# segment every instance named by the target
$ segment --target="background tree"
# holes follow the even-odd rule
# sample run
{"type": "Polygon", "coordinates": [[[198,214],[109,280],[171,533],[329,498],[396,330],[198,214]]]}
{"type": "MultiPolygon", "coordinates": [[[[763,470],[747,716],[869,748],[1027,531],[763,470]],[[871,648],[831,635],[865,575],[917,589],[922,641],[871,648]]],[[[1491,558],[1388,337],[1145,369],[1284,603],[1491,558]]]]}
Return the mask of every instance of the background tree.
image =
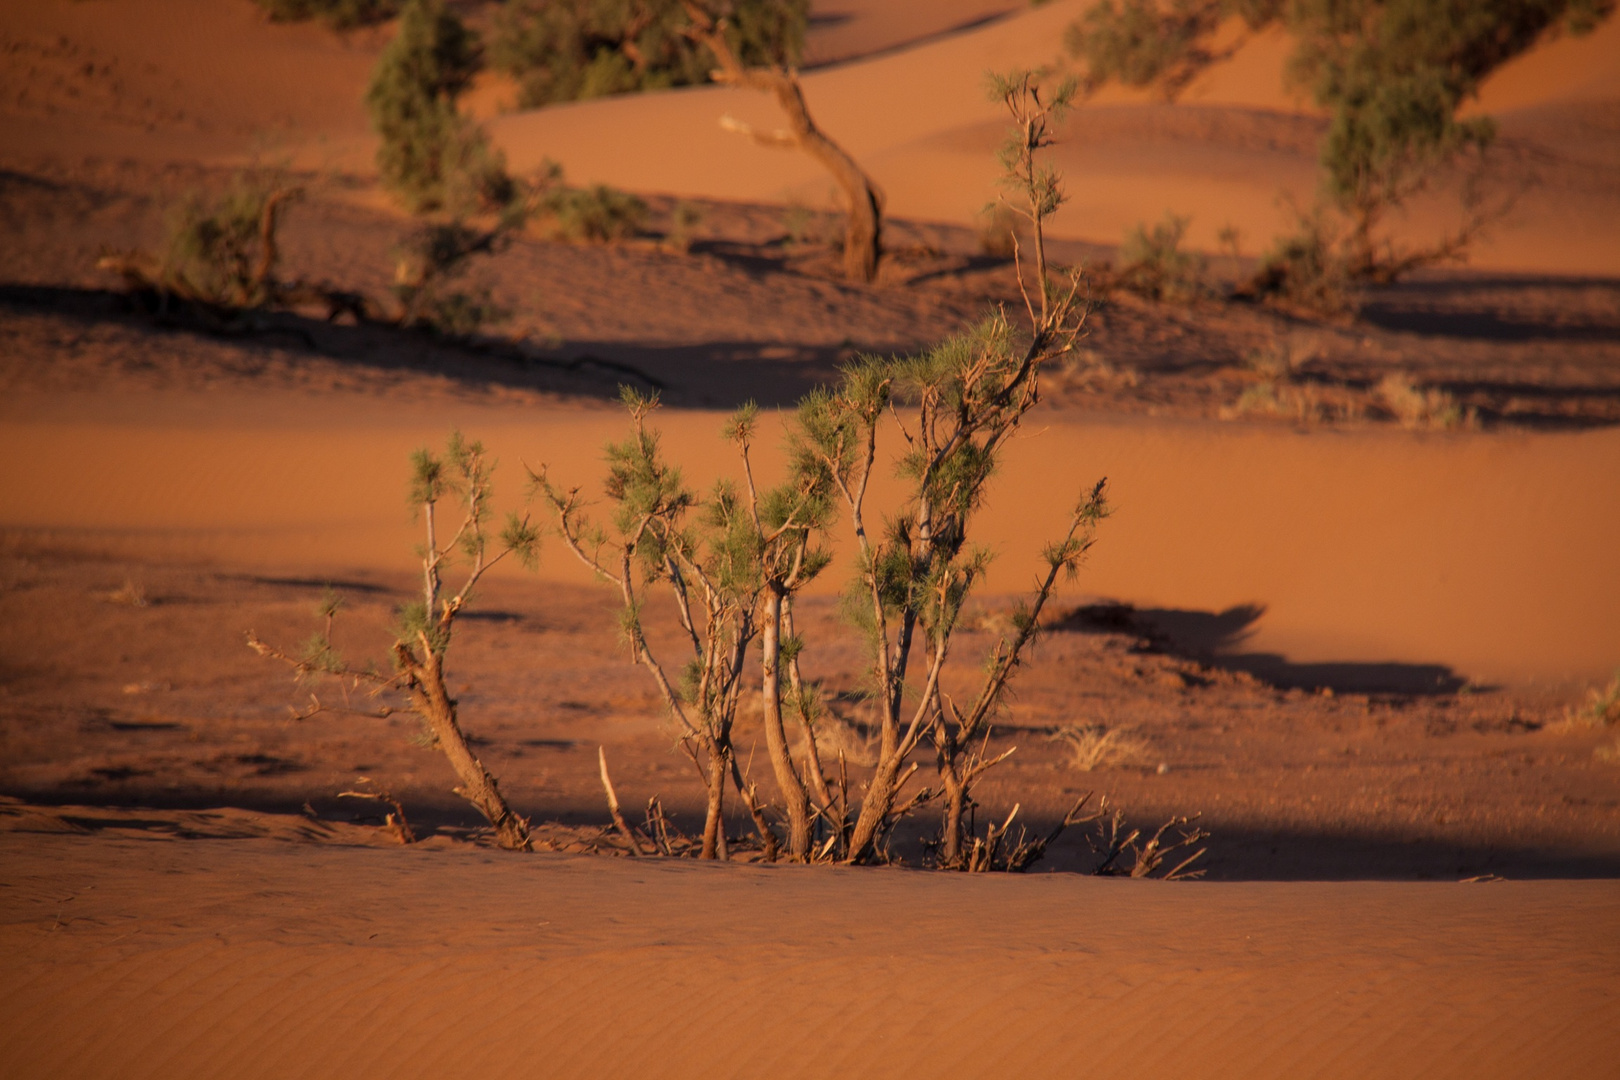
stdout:
{"type": "MultiPolygon", "coordinates": [[[[1089,88],[1112,80],[1138,87],[1157,85],[1172,97],[1211,63],[1230,54],[1236,47],[1217,53],[1210,42],[1226,18],[1241,17],[1250,31],[1283,25],[1296,41],[1286,77],[1328,113],[1328,129],[1320,150],[1323,196],[1344,225],[1326,238],[1349,279],[1387,282],[1418,266],[1461,257],[1482,228],[1506,208],[1487,205],[1478,181],[1484,151],[1494,142],[1495,126],[1487,117],[1463,118],[1458,113],[1494,69],[1558,33],[1585,34],[1613,13],[1614,0],[1119,0],[1105,0],[1068,30],[1066,46],[1086,67],[1089,88]],[[1463,188],[1466,223],[1427,248],[1402,249],[1385,229],[1389,215],[1464,157],[1475,161],[1474,177],[1463,188]]],[[[1302,277],[1310,261],[1290,260],[1285,249],[1320,248],[1321,236],[1312,241],[1286,237],[1261,278],[1268,288],[1288,288],[1288,276],[1302,277]]],[[[1301,216],[1322,229],[1321,214],[1301,216]]]]}
{"type": "MultiPolygon", "coordinates": [[[[490,51],[492,65],[519,81],[522,107],[706,82],[711,63],[704,47],[689,35],[691,15],[683,0],[509,0],[498,12],[490,51]]],[[[702,9],[706,18],[725,19],[727,45],[746,66],[796,65],[802,53],[808,8],[808,0],[711,0],[702,9]]]]}
{"type": "Polygon", "coordinates": [[[710,19],[696,3],[687,3],[693,22],[690,32],[694,39],[705,44],[719,66],[711,75],[717,82],[754,89],[774,95],[790,126],[786,131],[760,132],[727,117],[722,124],[767,146],[802,149],[820,163],[832,174],[846,203],[846,221],[843,251],[844,276],[853,281],[875,281],[882,252],[882,224],[884,200],[880,189],[843,148],[830,138],[813,122],[795,71],[776,63],[766,66],[750,65],[730,47],[726,22],[710,19]]]}
{"type": "Polygon", "coordinates": [[[267,14],[272,22],[301,22],[319,18],[335,30],[345,30],[386,21],[399,13],[402,0],[255,0],[256,4],[267,14]]]}
{"type": "Polygon", "coordinates": [[[439,0],[406,0],[397,34],[380,58],[365,97],[374,127],[383,140],[376,159],[384,184],[395,191],[413,213],[445,208],[457,213],[508,205],[514,193],[500,154],[491,148],[483,131],[458,113],[457,99],[471,81],[481,62],[481,50],[476,36],[439,0]]]}

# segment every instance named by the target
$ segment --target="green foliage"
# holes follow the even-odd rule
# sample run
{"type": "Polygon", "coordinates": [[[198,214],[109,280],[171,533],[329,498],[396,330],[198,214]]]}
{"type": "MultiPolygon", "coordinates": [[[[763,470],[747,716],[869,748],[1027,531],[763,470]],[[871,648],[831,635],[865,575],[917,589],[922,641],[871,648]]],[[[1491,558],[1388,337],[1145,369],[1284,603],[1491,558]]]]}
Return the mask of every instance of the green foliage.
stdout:
{"type": "Polygon", "coordinates": [[[493,253],[504,246],[510,233],[504,224],[491,231],[474,229],[459,221],[423,225],[407,236],[395,253],[396,265],[394,291],[403,308],[401,324],[453,336],[474,334],[487,323],[502,321],[509,313],[495,304],[487,288],[462,286],[473,256],[493,253]]]}
{"type": "Polygon", "coordinates": [[[1114,80],[1133,86],[1159,85],[1172,97],[1219,56],[1210,50],[1210,39],[1225,17],[1241,15],[1252,29],[1281,22],[1297,42],[1287,77],[1329,113],[1328,130],[1320,151],[1323,196],[1348,223],[1338,253],[1351,277],[1386,280],[1419,264],[1460,256],[1471,231],[1426,253],[1401,256],[1378,234],[1386,214],[1428,186],[1441,171],[1463,157],[1480,155],[1493,141],[1496,129],[1488,117],[1462,118],[1458,114],[1493,70],[1554,34],[1587,32],[1613,12],[1614,0],[1120,0],[1105,0],[1069,29],[1069,51],[1086,63],[1089,88],[1114,80]]]}
{"type": "Polygon", "coordinates": [[[602,184],[576,188],[558,184],[546,191],[539,200],[539,210],[552,236],[577,242],[608,243],[632,238],[640,233],[645,225],[648,209],[645,203],[636,196],[602,184]]]}
{"type": "Polygon", "coordinates": [[[376,158],[383,181],[415,213],[447,208],[457,212],[505,207],[516,193],[499,152],[490,147],[484,132],[459,114],[456,101],[471,81],[482,59],[478,40],[440,0],[406,0],[396,37],[380,58],[365,98],[374,126],[383,141],[376,158]]]}
{"type": "Polygon", "coordinates": [[[1318,208],[1309,215],[1298,215],[1295,231],[1279,236],[1262,260],[1261,267],[1252,284],[1254,291],[1263,296],[1275,297],[1294,307],[1321,315],[1339,315],[1351,309],[1353,301],[1350,269],[1325,213],[1318,208]]]}
{"type": "Polygon", "coordinates": [[[403,0],[253,0],[273,22],[300,22],[319,18],[337,31],[386,21],[398,14],[403,0]]]}
{"type": "Polygon", "coordinates": [[[1150,299],[1177,302],[1193,300],[1207,291],[1204,258],[1180,248],[1190,218],[1167,213],[1163,220],[1149,229],[1141,223],[1128,233],[1119,251],[1121,267],[1115,279],[1120,286],[1150,299]]]}
{"type": "Polygon", "coordinates": [[[272,178],[244,175],[238,176],[224,193],[214,200],[195,192],[184,197],[168,214],[162,276],[166,284],[210,303],[233,306],[253,306],[266,302],[274,264],[266,261],[263,231],[266,212],[272,201],[289,193],[272,178]]]}
{"type": "Polygon", "coordinates": [[[690,251],[694,238],[695,231],[703,219],[702,210],[695,204],[685,200],[678,200],[674,205],[671,212],[670,226],[665,236],[664,245],[670,250],[685,253],[690,251]]]}
{"type": "MultiPolygon", "coordinates": [[[[714,62],[707,49],[687,33],[693,23],[683,0],[508,0],[497,16],[491,50],[491,64],[519,81],[521,107],[530,108],[552,103],[704,83],[714,62]]],[[[725,37],[742,64],[795,66],[801,55],[808,10],[808,0],[730,0],[702,5],[709,14],[725,20],[725,37]]]]}
{"type": "Polygon", "coordinates": [[[1172,97],[1183,88],[1214,58],[1202,42],[1218,25],[1226,5],[1208,0],[1173,0],[1167,5],[1151,0],[1103,0],[1068,28],[1063,41],[1068,52],[1085,63],[1087,88],[1095,89],[1111,81],[1138,88],[1156,84],[1172,97]]]}

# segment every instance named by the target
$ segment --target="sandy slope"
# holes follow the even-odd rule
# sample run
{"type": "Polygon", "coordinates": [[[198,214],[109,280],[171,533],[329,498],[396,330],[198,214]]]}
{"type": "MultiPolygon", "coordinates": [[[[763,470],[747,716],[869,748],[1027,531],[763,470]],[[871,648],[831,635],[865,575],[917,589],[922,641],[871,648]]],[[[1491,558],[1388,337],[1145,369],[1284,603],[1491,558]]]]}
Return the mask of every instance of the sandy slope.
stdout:
{"type": "Polygon", "coordinates": [[[1607,1074],[1620,1047],[1620,1008],[1612,978],[1620,957],[1620,894],[1612,883],[1168,885],[1055,876],[991,880],[898,873],[705,867],[457,850],[315,848],[264,841],[163,842],[12,835],[0,840],[5,888],[0,891],[0,1066],[9,1077],[547,1077],[883,1077],[1595,1077],[1607,1074]]]}
{"type": "MultiPolygon", "coordinates": [[[[243,161],[253,157],[288,158],[302,167],[370,174],[374,145],[359,98],[386,29],[339,37],[312,26],[267,26],[244,0],[109,0],[95,4],[12,5],[0,17],[0,32],[16,60],[0,78],[0,112],[8,132],[7,159],[136,157],[149,160],[243,161]]],[[[886,190],[892,213],[961,223],[970,220],[995,194],[991,151],[1000,136],[1000,116],[981,91],[985,70],[1048,64],[1057,56],[1062,32],[1088,0],[1064,0],[935,37],[1008,7],[991,2],[912,5],[866,1],[819,6],[811,46],[829,57],[880,50],[866,59],[815,70],[804,79],[817,119],[860,158],[886,190]]],[[[1056,221],[1057,234],[1112,243],[1134,224],[1173,212],[1193,215],[1193,241],[1211,249],[1222,225],[1238,227],[1251,254],[1289,222],[1279,192],[1310,201],[1318,126],[1280,85],[1287,40],[1268,32],[1194,84],[1180,104],[1166,108],[1142,94],[1109,89],[1077,113],[1056,156],[1074,199],[1056,221]]],[[[1586,40],[1562,40],[1513,63],[1485,88],[1482,105],[1502,120],[1506,184],[1536,181],[1516,212],[1475,251],[1476,266],[1606,275],[1620,271],[1620,191],[1613,183],[1620,22],[1612,21],[1586,40]]],[[[725,113],[769,129],[780,122],[767,99],[717,87],[569,105],[496,118],[491,129],[516,169],[527,172],[548,157],[563,162],[572,177],[638,190],[729,199],[827,201],[829,181],[803,156],[759,148],[717,126],[725,113]]],[[[1413,238],[1431,235],[1452,221],[1444,203],[1417,205],[1407,225],[1413,238]]],[[[485,113],[502,94],[488,85],[477,97],[485,113]]]]}
{"type": "MultiPolygon", "coordinates": [[[[1611,430],[1563,435],[1418,436],[1403,432],[1316,433],[1144,421],[1083,422],[1037,413],[1018,442],[987,507],[985,540],[1001,553],[990,588],[1015,591],[1032,575],[1041,542],[1059,531],[1072,498],[1099,476],[1109,476],[1117,507],[1082,583],[1085,591],[1143,604],[1214,612],[1253,603],[1268,609],[1248,647],[1279,651],[1296,660],[1443,662],[1478,680],[1597,678],[1620,656],[1620,565],[1609,542],[1620,519],[1611,479],[1620,473],[1620,435],[1611,430]]],[[[516,495],[519,461],[550,464],[559,480],[596,490],[601,445],[624,430],[616,410],[412,407],[344,397],[325,401],[262,394],[244,398],[133,397],[95,409],[79,398],[74,415],[12,421],[0,428],[0,526],[73,531],[139,548],[143,536],[192,551],[267,565],[405,567],[414,538],[399,506],[404,460],[417,445],[439,443],[453,424],[485,440],[505,463],[504,492],[516,495]]],[[[674,411],[661,417],[669,451],[701,486],[730,467],[717,439],[718,414],[674,411]]],[[[559,549],[547,556],[544,574],[579,581],[584,571],[559,549]]]]}

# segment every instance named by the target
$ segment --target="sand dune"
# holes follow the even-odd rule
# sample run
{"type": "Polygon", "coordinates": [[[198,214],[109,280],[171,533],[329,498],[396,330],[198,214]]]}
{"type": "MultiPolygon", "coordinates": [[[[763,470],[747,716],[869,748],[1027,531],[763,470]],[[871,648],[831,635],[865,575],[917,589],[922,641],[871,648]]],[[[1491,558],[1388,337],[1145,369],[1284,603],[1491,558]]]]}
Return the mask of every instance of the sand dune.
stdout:
{"type": "Polygon", "coordinates": [[[4,966],[0,1063],[9,1077],[530,1077],[878,1077],[895,1075],[1061,1077],[1599,1077],[1620,1050],[1620,1015],[1611,980],[1620,956],[1620,895],[1611,883],[1167,885],[1054,876],[996,879],[780,868],[723,868],[458,850],[319,848],[261,841],[163,842],[12,835],[0,840],[9,888],[0,893],[4,966]]]}
{"type": "MultiPolygon", "coordinates": [[[[1192,86],[1179,105],[1166,109],[1146,93],[1110,88],[1075,113],[1056,154],[1073,200],[1054,220],[1054,235],[1114,243],[1129,226],[1173,212],[1193,215],[1192,242],[1213,249],[1217,230],[1229,223],[1243,231],[1251,251],[1290,222],[1279,193],[1308,204],[1315,185],[1315,128],[1280,79],[1290,42],[1275,30],[1254,39],[1192,86]]],[[[984,71],[1047,65],[1058,57],[1062,30],[1088,5],[1082,0],[1048,5],[960,34],[888,55],[806,75],[804,89],[819,122],[866,164],[888,196],[891,213],[928,219],[967,222],[996,194],[991,151],[1000,139],[1001,116],[983,96],[984,71]]],[[[531,168],[549,156],[578,178],[690,196],[822,204],[831,200],[828,181],[807,158],[755,146],[717,126],[724,114],[768,130],[780,124],[768,99],[722,88],[701,88],[669,94],[575,104],[501,118],[491,128],[517,168],[531,168]]],[[[1559,40],[1505,70],[1503,90],[1487,84],[1484,106],[1501,115],[1505,134],[1539,151],[1541,191],[1528,193],[1513,216],[1478,247],[1471,261],[1480,267],[1587,273],[1616,273],[1620,193],[1608,179],[1546,164],[1584,157],[1594,124],[1606,131],[1615,91],[1609,60],[1620,51],[1620,25],[1610,23],[1586,40],[1559,40]],[[1587,133],[1550,142],[1545,123],[1517,122],[1518,112],[1553,108],[1580,118],[1587,133]]],[[[1417,239],[1446,227],[1451,210],[1439,201],[1416,205],[1406,226],[1417,239]]]]}
{"type": "MultiPolygon", "coordinates": [[[[1106,474],[1118,506],[1078,588],[1138,604],[1216,612],[1247,603],[1267,608],[1244,648],[1281,652],[1296,661],[1394,661],[1448,664],[1475,680],[1600,678],[1620,654],[1620,566],[1611,547],[1620,508],[1609,494],[1620,471],[1620,435],[1612,431],[1559,435],[1416,436],[1403,432],[1315,433],[1153,421],[1091,421],[1040,413],[1031,419],[987,505],[985,541],[1001,553],[988,587],[1011,593],[1032,578],[1043,539],[1058,532],[1078,490],[1106,474]]],[[[183,399],[127,399],[102,416],[19,421],[0,427],[0,524],[141,550],[165,550],[284,567],[408,567],[415,537],[402,508],[404,461],[415,446],[438,444],[453,424],[485,440],[504,463],[502,490],[514,498],[520,485],[519,461],[550,464],[559,480],[596,490],[602,444],[625,429],[616,409],[506,410],[451,406],[428,411],[339,398],[326,402],[214,397],[206,409],[186,410],[183,399]]],[[[659,418],[671,454],[701,487],[730,467],[716,440],[720,414],[674,411],[659,418]]],[[[583,569],[558,548],[544,560],[544,575],[585,581],[583,569]]],[[[842,586],[842,571],[821,583],[824,590],[842,586]]],[[[762,468],[774,468],[774,446],[766,446],[762,468]]]]}
{"type": "MultiPolygon", "coordinates": [[[[0,16],[0,31],[22,51],[1,86],[12,157],[133,157],[156,161],[284,159],[306,168],[371,175],[374,145],[359,98],[387,29],[339,37],[314,26],[268,26],[245,0],[118,0],[104,4],[16,5],[0,16]]],[[[996,194],[989,150],[998,138],[1000,114],[982,95],[985,70],[1049,64],[1059,57],[1061,33],[1090,0],[1064,0],[946,33],[1009,8],[986,0],[925,6],[831,0],[817,8],[811,55],[877,54],[809,72],[803,83],[818,120],[862,160],[886,191],[892,214],[966,223],[996,194]]],[[[1075,114],[1057,156],[1073,200],[1055,221],[1055,235],[1113,243],[1133,225],[1173,212],[1193,215],[1192,242],[1211,250],[1223,225],[1240,229],[1252,254],[1290,222],[1279,193],[1308,203],[1314,188],[1314,136],[1308,111],[1280,83],[1289,41],[1268,31],[1196,82],[1169,110],[1141,92],[1107,89],[1075,114]]],[[[1507,180],[1537,182],[1510,218],[1475,249],[1473,263],[1484,268],[1584,274],[1620,273],[1620,197],[1606,149],[1614,147],[1620,24],[1612,21],[1587,39],[1561,39],[1509,65],[1486,85],[1479,108],[1499,116],[1514,161],[1507,180]]],[[[762,96],[710,87],[581,103],[493,118],[490,128],[516,170],[529,171],[551,157],[575,179],[691,197],[826,204],[832,197],[828,179],[803,155],[763,149],[718,127],[725,114],[769,130],[781,121],[762,96]]],[[[1452,213],[1442,201],[1415,205],[1405,227],[1416,240],[1448,227],[1452,213]]],[[[486,81],[473,105],[487,115],[504,94],[486,81]]]]}

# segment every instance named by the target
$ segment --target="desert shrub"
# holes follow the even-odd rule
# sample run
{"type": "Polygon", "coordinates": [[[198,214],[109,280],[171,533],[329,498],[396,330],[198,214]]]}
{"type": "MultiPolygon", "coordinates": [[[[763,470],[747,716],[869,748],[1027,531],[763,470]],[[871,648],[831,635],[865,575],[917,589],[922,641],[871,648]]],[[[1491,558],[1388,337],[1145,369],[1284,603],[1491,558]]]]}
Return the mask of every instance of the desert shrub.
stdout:
{"type": "Polygon", "coordinates": [[[383,22],[399,13],[403,0],[253,0],[273,22],[296,22],[320,19],[335,29],[341,30],[383,22]]]}
{"type": "Polygon", "coordinates": [[[1568,726],[1609,727],[1620,725],[1620,669],[1605,687],[1589,689],[1585,702],[1567,711],[1565,721],[1568,726]]]}
{"type": "MultiPolygon", "coordinates": [[[[707,48],[690,35],[691,14],[682,0],[508,0],[497,15],[490,53],[492,65],[519,81],[521,107],[705,83],[712,63],[707,48]]],[[[795,66],[801,55],[808,8],[807,0],[734,0],[702,6],[709,15],[726,20],[725,38],[743,63],[753,66],[795,66]]]]}
{"type": "Polygon", "coordinates": [[[1146,742],[1129,734],[1125,729],[1111,728],[1098,724],[1066,726],[1047,736],[1050,740],[1063,743],[1069,755],[1071,768],[1088,773],[1097,769],[1142,763],[1147,759],[1149,747],[1146,742]]]}
{"type": "Polygon", "coordinates": [[[406,0],[397,35],[380,57],[365,98],[381,142],[376,161],[383,181],[414,213],[446,208],[460,212],[500,208],[512,202],[515,191],[500,153],[489,145],[486,134],[457,112],[457,98],[468,86],[481,61],[477,37],[439,0],[406,0]]]}
{"type": "Polygon", "coordinates": [[[1326,215],[1319,209],[1309,215],[1296,215],[1296,230],[1278,237],[1262,259],[1260,268],[1248,286],[1248,291],[1261,297],[1279,300],[1287,305],[1320,315],[1337,316],[1349,312],[1355,304],[1350,269],[1326,215]]]}
{"type": "MultiPolygon", "coordinates": [[[[747,487],[721,480],[704,500],[685,488],[679,471],[664,459],[658,434],[646,422],[658,402],[628,390],[623,395],[635,428],[628,439],[607,447],[609,473],[605,491],[612,506],[611,532],[590,520],[578,489],[561,490],[541,471],[533,479],[553,512],[559,534],[571,550],[622,598],[621,623],[634,660],[648,670],[665,701],[678,745],[705,778],[706,806],[701,858],[726,859],[729,849],[724,827],[726,792],[734,789],[751,816],[767,859],[775,859],[779,842],[755,787],[741,772],[732,738],[753,644],[760,644],[767,681],[781,676],[784,607],[828,562],[815,541],[829,511],[826,477],[799,484],[792,480],[762,493],[755,485],[749,455],[757,409],[745,408],[731,418],[724,432],[740,449],[747,487]],[[669,589],[691,652],[679,667],[666,667],[666,658],[649,643],[643,625],[646,590],[669,589]]],[[[788,801],[790,858],[809,859],[809,802],[801,784],[798,799],[788,801]]],[[[773,767],[787,754],[780,695],[765,694],[763,722],[773,767]]],[[[793,791],[793,781],[778,771],[778,782],[793,791]]],[[[806,743],[815,761],[815,740],[806,743]]]]}
{"type": "Polygon", "coordinates": [[[1069,29],[1068,50],[1086,65],[1089,86],[1114,80],[1137,86],[1157,84],[1172,97],[1220,55],[1210,51],[1214,33],[1228,15],[1241,15],[1252,30],[1281,22],[1297,43],[1286,76],[1328,112],[1328,130],[1320,149],[1323,197],[1347,225],[1336,246],[1350,278],[1388,281],[1420,265],[1462,257],[1481,229],[1507,208],[1508,200],[1487,207],[1476,181],[1463,187],[1467,224],[1426,249],[1402,250],[1383,226],[1390,214],[1462,158],[1473,159],[1477,177],[1496,131],[1489,118],[1460,116],[1488,73],[1552,35],[1586,32],[1613,13],[1613,0],[1487,0],[1477,3],[1434,0],[1123,0],[1105,0],[1069,29]]]}
{"type": "Polygon", "coordinates": [[[160,275],[162,287],[188,297],[223,306],[255,306],[268,300],[278,256],[276,237],[279,209],[299,193],[274,179],[243,174],[237,177],[223,194],[213,199],[196,191],[184,197],[169,211],[160,275]]]}
{"type": "Polygon", "coordinates": [[[648,209],[644,201],[633,195],[603,184],[573,187],[558,183],[549,187],[538,200],[538,211],[544,226],[553,237],[580,242],[607,243],[633,238],[645,227],[648,209]]]}
{"type": "Polygon", "coordinates": [[[1408,429],[1449,430],[1477,427],[1477,414],[1471,407],[1465,408],[1448,392],[1441,388],[1417,386],[1406,373],[1392,372],[1384,377],[1377,386],[1376,393],[1393,415],[1408,429]]]}
{"type": "Polygon", "coordinates": [[[996,202],[988,205],[979,215],[978,243],[982,253],[996,258],[1009,259],[1028,242],[1028,227],[1024,219],[1006,205],[996,202]]]}
{"type": "Polygon", "coordinates": [[[1121,266],[1115,277],[1115,284],[1150,299],[1186,302],[1208,292],[1205,261],[1197,254],[1183,250],[1181,246],[1190,218],[1167,213],[1164,220],[1150,228],[1140,223],[1128,233],[1119,251],[1121,266]]]}
{"type": "Polygon", "coordinates": [[[667,249],[682,253],[689,252],[694,240],[694,233],[703,220],[702,208],[686,200],[678,200],[671,209],[670,224],[665,236],[664,244],[667,249]]]}
{"type": "Polygon", "coordinates": [[[423,225],[409,234],[396,250],[394,293],[402,305],[401,325],[428,329],[451,336],[465,336],[476,332],[486,324],[503,320],[509,313],[495,305],[488,288],[464,286],[465,276],[474,256],[494,253],[507,243],[507,229],[479,230],[458,221],[423,225]]]}
{"type": "MultiPolygon", "coordinates": [[[[835,385],[808,394],[787,422],[784,476],[763,487],[750,459],[758,412],[749,406],[730,418],[722,434],[738,447],[741,476],[700,497],[686,488],[647,420],[656,402],[626,391],[635,430],[608,450],[608,524],[594,524],[579,488],[561,489],[542,471],[535,476],[565,543],[622,601],[621,621],[633,659],[650,673],[673,723],[677,743],[703,776],[707,794],[702,855],[725,858],[724,802],[734,791],[752,819],[766,858],[859,863],[887,861],[895,827],[925,803],[940,805],[940,828],[926,850],[937,868],[1022,871],[1066,828],[1106,816],[1084,813],[1089,793],[1043,838],[1009,832],[1019,809],[977,831],[974,795],[979,778],[1010,754],[989,749],[993,722],[1061,578],[1076,574],[1108,509],[1102,481],[1079,494],[1065,531],[1048,546],[1032,595],[1001,624],[973,693],[957,699],[943,689],[951,641],[991,556],[971,536],[1004,447],[1039,398],[1041,372],[1071,352],[1086,315],[1078,271],[1059,283],[1045,259],[1041,226],[1063,200],[1058,179],[1038,159],[1074,86],[1046,90],[1022,71],[992,83],[1016,124],[1002,155],[1009,187],[1031,227],[1032,249],[1018,276],[1030,325],[1017,329],[1001,311],[916,356],[858,358],[835,385]],[[868,719],[861,737],[832,712],[799,666],[811,643],[797,633],[792,612],[798,591],[830,564],[827,535],[840,522],[850,529],[854,565],[844,609],[866,652],[868,719]],[[741,772],[732,739],[746,662],[758,654],[761,721],[776,792],[771,804],[741,772]],[[685,661],[680,667],[650,642],[644,623],[651,588],[669,590],[685,661]],[[894,457],[901,493],[881,506],[868,493],[887,452],[895,416],[908,436],[894,457]],[[931,748],[938,784],[907,790],[931,748]]],[[[1114,872],[1127,852],[1142,873],[1161,868],[1164,853],[1202,838],[1197,828],[1166,839],[1177,818],[1148,839],[1114,817],[1098,872],[1114,872]]],[[[614,821],[633,848],[673,851],[661,816],[645,834],[614,821]]],[[[603,770],[610,810],[618,804],[603,770]]]]}
{"type": "MultiPolygon", "coordinates": [[[[467,441],[455,432],[441,457],[424,448],[413,454],[409,501],[425,531],[425,543],[420,549],[423,585],[421,598],[398,609],[390,649],[392,674],[345,660],[331,636],[340,601],[329,592],[316,612],[322,626],[297,653],[287,653],[248,634],[248,645],[261,655],[285,662],[305,679],[331,678],[354,687],[370,685],[373,700],[400,701],[422,721],[424,744],[441,748],[460,782],[455,792],[472,804],[490,823],[502,848],[530,850],[528,822],[509,807],[494,777],[472,751],[459,723],[457,706],[444,672],[456,622],[470,603],[483,576],[509,555],[532,569],[538,557],[538,534],[524,517],[511,513],[499,534],[491,534],[492,465],[480,443],[467,441]],[[452,593],[443,581],[447,571],[464,566],[462,585],[452,593]],[[440,519],[440,504],[455,501],[461,514],[440,519]]],[[[344,707],[325,708],[317,697],[305,717],[324,711],[355,712],[346,693],[344,707]]],[[[395,707],[386,703],[369,715],[388,716],[395,707]]]]}

